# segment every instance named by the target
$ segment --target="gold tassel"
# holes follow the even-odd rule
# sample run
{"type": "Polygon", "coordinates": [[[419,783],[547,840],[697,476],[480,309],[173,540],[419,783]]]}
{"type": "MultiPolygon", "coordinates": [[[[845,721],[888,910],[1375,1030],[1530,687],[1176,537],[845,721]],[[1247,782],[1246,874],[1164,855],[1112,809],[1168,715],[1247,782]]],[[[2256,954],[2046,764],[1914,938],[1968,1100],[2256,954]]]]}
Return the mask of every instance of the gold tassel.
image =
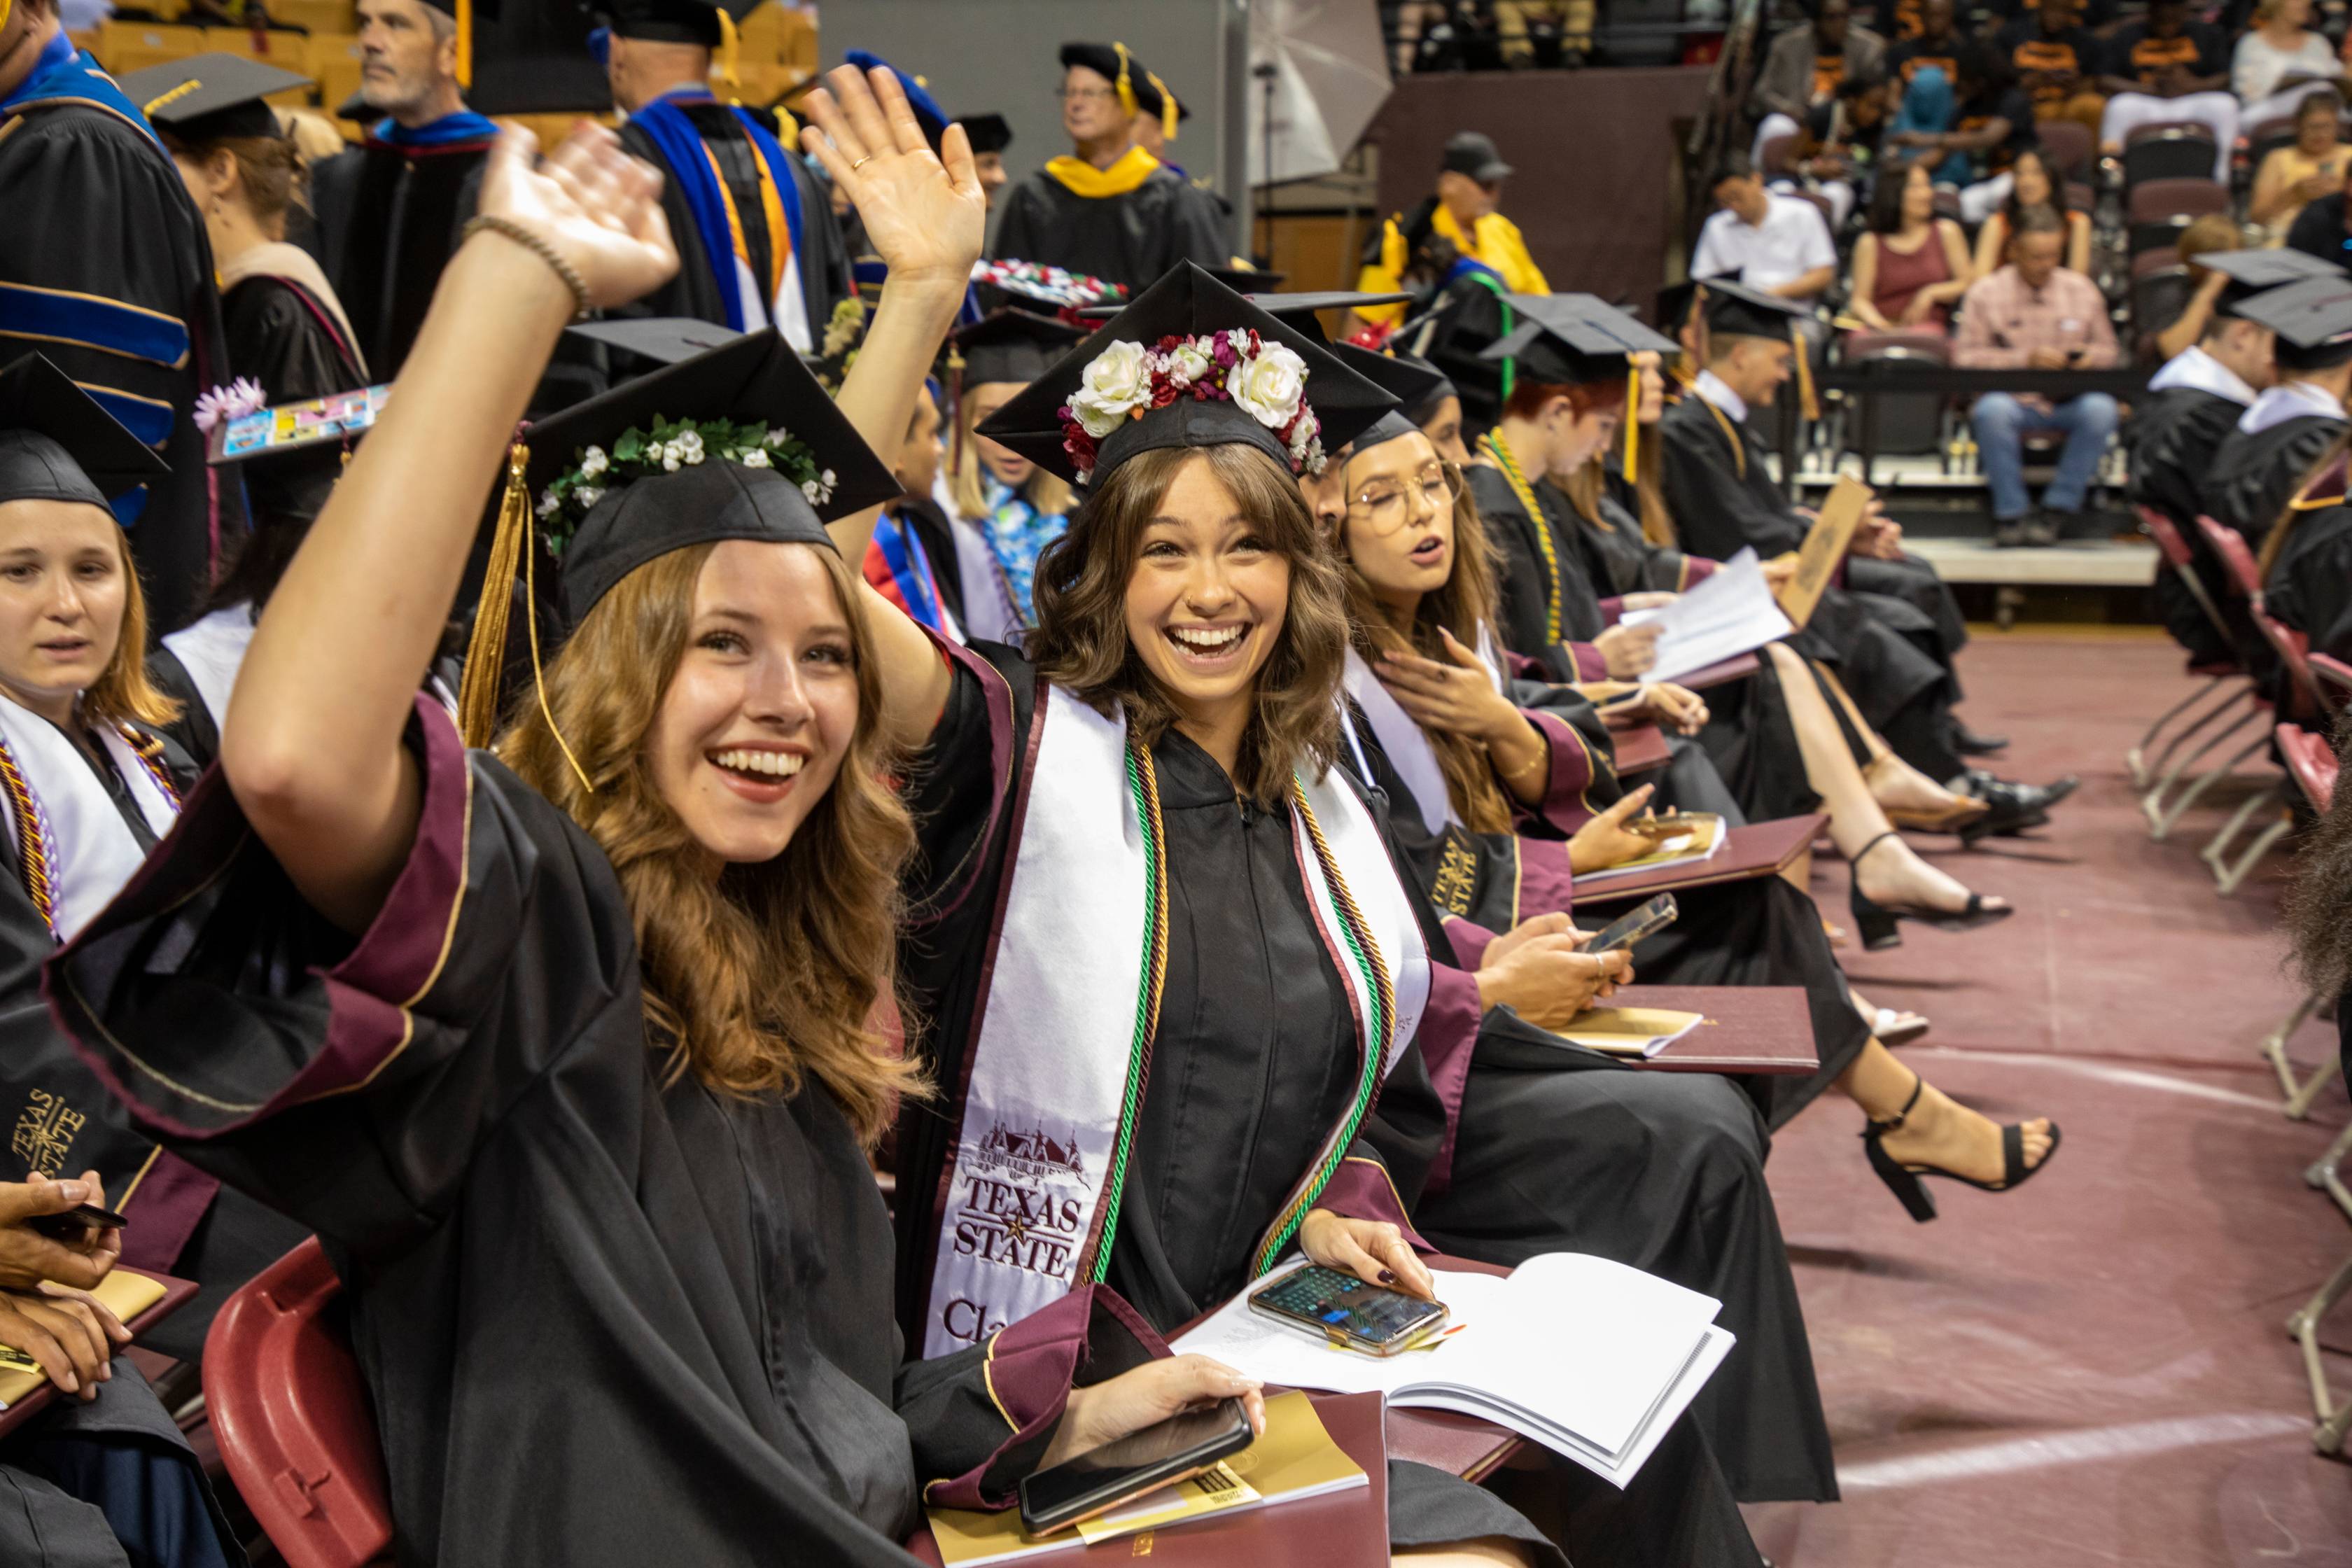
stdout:
{"type": "Polygon", "coordinates": [[[1638,365],[1629,364],[1626,411],[1622,423],[1625,437],[1622,469],[1623,479],[1628,485],[1636,483],[1642,391],[1638,365]]]}
{"type": "Polygon", "coordinates": [[[460,89],[471,89],[473,65],[472,0],[456,0],[454,16],[456,29],[456,51],[455,72],[460,89]]]}
{"type": "Polygon", "coordinates": [[[487,747],[495,736],[499,717],[499,691],[515,576],[531,527],[532,510],[525,477],[530,451],[518,441],[510,447],[509,473],[461,678],[459,716],[462,739],[468,748],[487,747]]]}
{"type": "Polygon", "coordinates": [[[1113,46],[1118,57],[1118,71],[1116,80],[1116,89],[1124,112],[1131,121],[1138,112],[1138,103],[1133,89],[1130,76],[1129,49],[1122,42],[1115,42],[1113,46]]]}
{"type": "Polygon", "coordinates": [[[0,0],[0,28],[5,28],[11,14],[13,0],[0,0]]]}
{"type": "Polygon", "coordinates": [[[730,102],[739,102],[740,90],[740,40],[736,22],[722,3],[716,7],[720,36],[720,40],[715,58],[716,74],[730,102]]]}
{"type": "Polygon", "coordinates": [[[1795,362],[1797,384],[1801,415],[1806,421],[1817,421],[1821,416],[1810,366],[1809,345],[1799,322],[1791,321],[1790,334],[1795,362]]]}
{"type": "Polygon", "coordinates": [[[535,576],[536,543],[527,540],[524,550],[524,573],[526,617],[535,696],[550,731],[585,794],[592,795],[597,792],[555,721],[546,692],[540,644],[537,633],[535,576]]]}
{"type": "Polygon", "coordinates": [[[1147,71],[1147,79],[1160,95],[1162,129],[1165,140],[1171,142],[1178,138],[1180,120],[1180,107],[1174,94],[1156,74],[1147,71]]]}

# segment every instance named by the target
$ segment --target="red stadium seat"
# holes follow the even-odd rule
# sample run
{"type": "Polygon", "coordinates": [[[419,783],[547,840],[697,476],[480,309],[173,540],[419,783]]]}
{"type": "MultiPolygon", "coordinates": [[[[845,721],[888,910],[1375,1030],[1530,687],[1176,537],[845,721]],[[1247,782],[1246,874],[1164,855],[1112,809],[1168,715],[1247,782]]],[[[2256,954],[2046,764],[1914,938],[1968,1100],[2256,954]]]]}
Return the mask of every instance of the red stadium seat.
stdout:
{"type": "MultiPolygon", "coordinates": [[[[2187,673],[2206,682],[2158,718],[2126,755],[2126,766],[2135,786],[2145,791],[2187,739],[2201,731],[2252,689],[2237,660],[2200,663],[2191,658],[2187,673]],[[2168,727],[2185,718],[2189,721],[2175,730],[2152,762],[2147,754],[2168,727]]],[[[2193,552],[2170,517],[2145,504],[2137,509],[2142,524],[2159,550],[2165,570],[2174,572],[2225,645],[2233,641],[2226,622],[2193,568],[2193,552]]]]}
{"type": "Polygon", "coordinates": [[[2063,181],[2086,182],[2091,178],[2095,139],[2090,128],[2078,122],[2062,120],[2041,121],[2034,128],[2042,152],[2063,181]]]}
{"type": "Polygon", "coordinates": [[[246,1502],[289,1568],[353,1568],[391,1562],[392,1521],[373,1407],[343,1331],[330,1310],[342,1286],[315,1238],[304,1242],[230,1297],[208,1331],[204,1365],[206,1403],[224,1462],[246,1502]]]}
{"type": "Polygon", "coordinates": [[[2325,736],[2295,725],[2284,723],[2276,726],[2275,742],[2289,772],[2315,812],[2326,813],[2329,806],[2337,776],[2337,761],[2325,736]]]}

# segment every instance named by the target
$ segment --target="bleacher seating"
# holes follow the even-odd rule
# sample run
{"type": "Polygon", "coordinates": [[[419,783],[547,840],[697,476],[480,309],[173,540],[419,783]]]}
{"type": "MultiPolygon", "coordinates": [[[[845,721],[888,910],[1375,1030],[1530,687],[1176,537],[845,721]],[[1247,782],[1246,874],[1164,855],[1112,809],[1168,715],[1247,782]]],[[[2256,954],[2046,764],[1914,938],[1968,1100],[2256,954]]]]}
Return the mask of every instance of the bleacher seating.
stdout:
{"type": "Polygon", "coordinates": [[[2208,177],[2153,179],[2131,187],[2126,194],[2125,214],[2128,230],[2127,254],[2134,256],[2177,243],[2179,237],[2197,217],[2229,210],[2230,189],[2208,177]]]}
{"type": "Polygon", "coordinates": [[[2216,164],[2217,146],[2211,129],[2200,122],[2156,122],[2137,127],[2126,136],[2121,162],[2126,189],[2155,180],[2186,178],[2210,180],[2216,164]]]}

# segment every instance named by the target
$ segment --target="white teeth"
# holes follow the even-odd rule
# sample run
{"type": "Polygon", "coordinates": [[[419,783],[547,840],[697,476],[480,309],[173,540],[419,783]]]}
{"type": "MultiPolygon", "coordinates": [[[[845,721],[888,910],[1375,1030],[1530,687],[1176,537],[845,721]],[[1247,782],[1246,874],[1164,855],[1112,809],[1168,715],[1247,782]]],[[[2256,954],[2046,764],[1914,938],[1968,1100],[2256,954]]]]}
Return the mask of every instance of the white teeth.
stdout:
{"type": "Polygon", "coordinates": [[[1180,626],[1169,628],[1176,639],[1189,647],[1207,651],[1218,650],[1229,647],[1244,636],[1245,628],[1238,626],[1214,630],[1180,626]]]}
{"type": "Polygon", "coordinates": [[[732,770],[790,778],[801,771],[806,760],[799,754],[751,749],[736,749],[715,753],[711,759],[717,765],[732,770]]]}

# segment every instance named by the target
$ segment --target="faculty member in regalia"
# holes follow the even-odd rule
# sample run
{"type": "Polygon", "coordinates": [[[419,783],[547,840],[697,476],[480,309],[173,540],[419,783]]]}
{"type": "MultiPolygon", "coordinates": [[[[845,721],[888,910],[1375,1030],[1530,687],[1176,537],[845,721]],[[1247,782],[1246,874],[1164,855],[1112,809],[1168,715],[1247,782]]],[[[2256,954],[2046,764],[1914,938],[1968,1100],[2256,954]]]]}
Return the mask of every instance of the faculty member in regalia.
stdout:
{"type": "Polygon", "coordinates": [[[1079,43],[1063,45],[1062,123],[1075,148],[1071,155],[1057,157],[1002,194],[993,255],[1047,265],[1139,289],[1184,259],[1213,268],[1226,263],[1232,237],[1213,221],[1214,206],[1182,176],[1135,142],[1133,127],[1142,101],[1137,84],[1149,75],[1123,44],[1079,43]]]}
{"type": "Polygon", "coordinates": [[[158,620],[173,625],[203,595],[223,542],[243,526],[242,497],[234,484],[213,488],[193,411],[199,396],[228,377],[212,255],[201,218],[139,106],[62,31],[55,0],[0,2],[0,337],[36,344],[171,468],[114,498],[158,620]]]}
{"type": "Polygon", "coordinates": [[[323,265],[358,336],[360,348],[378,379],[395,377],[416,336],[440,277],[477,205],[483,167],[498,132],[490,121],[466,107],[472,44],[457,19],[467,0],[360,0],[361,97],[375,116],[361,145],[320,163],[311,173],[323,265]]]}

